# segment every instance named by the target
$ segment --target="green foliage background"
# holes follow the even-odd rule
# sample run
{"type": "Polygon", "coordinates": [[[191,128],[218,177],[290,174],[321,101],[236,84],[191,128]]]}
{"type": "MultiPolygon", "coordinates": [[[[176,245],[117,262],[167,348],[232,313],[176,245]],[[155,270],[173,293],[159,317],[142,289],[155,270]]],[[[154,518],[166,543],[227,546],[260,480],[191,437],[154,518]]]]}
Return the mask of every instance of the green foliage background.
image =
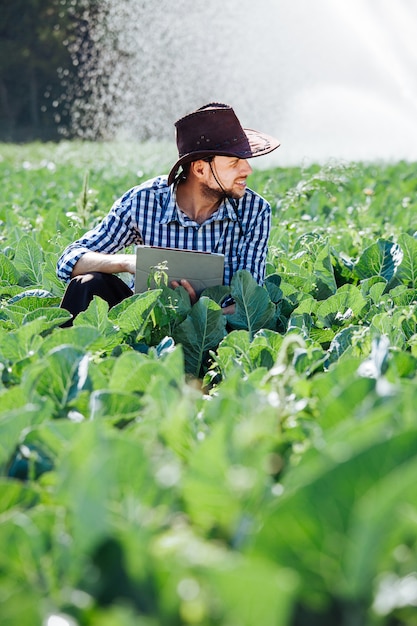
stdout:
{"type": "Polygon", "coordinates": [[[414,625],[417,605],[416,374],[417,183],[414,164],[348,164],[255,170],[250,185],[271,201],[273,218],[266,285],[259,288],[244,271],[235,277],[232,288],[237,304],[236,314],[225,319],[217,305],[225,290],[209,290],[194,308],[182,291],[164,287],[131,298],[111,310],[97,298],[70,329],[59,327],[68,315],[58,307],[64,287],[55,277],[55,263],[64,246],[106,213],[113,200],[129,187],[169,168],[172,146],[61,143],[56,145],[1,146],[0,253],[0,539],[0,596],[2,625],[169,625],[190,624],[232,626],[414,625]]]}

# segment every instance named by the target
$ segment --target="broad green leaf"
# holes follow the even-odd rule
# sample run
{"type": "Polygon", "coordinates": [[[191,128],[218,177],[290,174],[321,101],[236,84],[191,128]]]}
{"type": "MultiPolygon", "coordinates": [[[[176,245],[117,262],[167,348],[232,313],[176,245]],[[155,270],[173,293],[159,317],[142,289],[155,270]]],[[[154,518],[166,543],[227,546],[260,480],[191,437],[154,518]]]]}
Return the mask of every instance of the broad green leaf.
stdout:
{"type": "Polygon", "coordinates": [[[13,263],[7,256],[0,252],[0,280],[5,281],[11,285],[15,285],[19,279],[19,272],[13,263]]]}
{"type": "Polygon", "coordinates": [[[14,262],[15,265],[20,274],[24,275],[26,280],[33,284],[42,284],[42,278],[43,256],[42,250],[39,245],[35,242],[33,238],[28,235],[25,235],[19,239],[16,248],[14,262]]]}
{"type": "Polygon", "coordinates": [[[382,298],[382,296],[386,287],[386,285],[385,281],[383,282],[378,282],[372,285],[369,290],[369,294],[373,301],[373,302],[377,304],[381,302],[382,298]]]}
{"type": "MultiPolygon", "coordinates": [[[[407,459],[407,452],[399,458],[399,464],[374,484],[356,504],[352,516],[350,533],[351,541],[351,548],[345,552],[344,557],[348,593],[355,598],[366,589],[370,592],[370,588],[378,573],[378,568],[382,559],[385,555],[385,547],[390,545],[390,540],[393,530],[397,535],[404,521],[401,515],[407,506],[414,509],[417,505],[417,499],[415,491],[415,479],[417,468],[417,457],[407,459]]],[[[408,531],[406,527],[403,537],[407,539],[408,531]]]]}
{"type": "Polygon", "coordinates": [[[13,326],[18,327],[22,326],[23,319],[27,312],[25,308],[15,304],[11,305],[8,305],[1,309],[0,310],[0,319],[7,320],[11,322],[13,326]]]}
{"type": "Polygon", "coordinates": [[[280,349],[283,340],[283,336],[279,333],[275,331],[268,329],[261,329],[255,336],[254,346],[257,344],[266,346],[276,353],[280,349]]]}
{"type": "MultiPolygon", "coordinates": [[[[68,337],[68,343],[76,342],[76,345],[83,345],[78,343],[84,336],[86,341],[85,346],[88,346],[91,352],[110,351],[123,341],[123,334],[115,323],[109,319],[109,308],[107,302],[95,295],[93,299],[86,310],[81,312],[75,317],[72,328],[66,329],[68,337]],[[79,332],[78,333],[78,329],[83,329],[79,332]],[[90,332],[85,329],[89,328],[90,332]]],[[[63,333],[62,337],[67,336],[63,333]]]]}
{"type": "Polygon", "coordinates": [[[247,270],[241,270],[233,276],[231,285],[232,293],[236,303],[235,313],[227,316],[228,322],[232,328],[248,330],[252,338],[257,331],[263,328],[267,328],[275,316],[276,311],[276,307],[270,299],[267,290],[259,285],[247,270]]]}
{"type": "Polygon", "coordinates": [[[44,248],[44,263],[42,281],[42,286],[46,289],[50,291],[54,294],[62,298],[65,290],[65,285],[63,281],[59,279],[56,272],[56,268],[57,256],[56,252],[51,252],[47,251],[47,248],[44,248]]]}
{"type": "Polygon", "coordinates": [[[382,276],[388,282],[392,279],[403,259],[403,252],[399,245],[387,240],[380,239],[375,243],[370,245],[361,255],[355,266],[355,271],[360,279],[369,278],[373,276],[382,276]]]}
{"type": "Polygon", "coordinates": [[[395,305],[401,307],[405,307],[411,304],[415,304],[417,294],[416,290],[409,288],[404,285],[398,285],[385,294],[384,293],[383,299],[387,304],[387,309],[392,303],[395,305]]]}
{"type": "Polygon", "coordinates": [[[90,399],[90,419],[96,419],[109,418],[114,424],[123,425],[132,420],[139,418],[141,409],[143,408],[143,402],[140,395],[126,391],[99,390],[92,392],[90,399]]]}
{"type": "Polygon", "coordinates": [[[87,309],[79,313],[74,320],[74,326],[91,326],[98,329],[101,332],[107,332],[109,328],[114,325],[109,321],[108,316],[109,307],[107,302],[98,296],[94,296],[87,309]]]}
{"type": "Polygon", "coordinates": [[[314,379],[313,395],[317,398],[317,402],[320,407],[319,424],[325,429],[338,423],[356,417],[360,412],[364,402],[375,389],[375,381],[369,378],[359,378],[357,371],[364,358],[351,358],[338,361],[326,374],[318,374],[314,379]]]}
{"type": "Polygon", "coordinates": [[[396,312],[395,318],[392,313],[381,313],[373,316],[370,326],[370,331],[372,336],[377,336],[384,335],[388,337],[391,346],[395,346],[401,349],[404,349],[407,339],[401,325],[402,310],[396,312]],[[397,320],[397,324],[393,325],[393,318],[397,320]]]}
{"type": "Polygon", "coordinates": [[[366,298],[370,297],[373,302],[378,304],[387,285],[387,281],[383,277],[379,276],[372,276],[372,277],[361,280],[360,286],[362,295],[366,298]]]}
{"type": "Polygon", "coordinates": [[[32,426],[26,430],[22,439],[22,443],[27,445],[36,447],[45,451],[50,458],[59,461],[65,453],[67,449],[71,444],[73,440],[78,434],[80,426],[77,422],[66,419],[64,420],[46,420],[39,424],[32,426]]]}
{"type": "Polygon", "coordinates": [[[50,326],[44,318],[37,318],[25,324],[16,330],[8,333],[1,332],[0,353],[2,359],[15,362],[24,358],[36,352],[39,348],[43,340],[40,333],[50,326]]]}
{"type": "Polygon", "coordinates": [[[42,321],[42,332],[46,331],[52,328],[59,326],[69,319],[70,319],[70,314],[64,309],[53,307],[41,307],[30,311],[23,317],[22,324],[26,324],[38,319],[42,321]]]}
{"type": "Polygon", "coordinates": [[[203,361],[209,350],[215,349],[218,345],[226,333],[225,327],[226,321],[221,309],[215,302],[205,297],[201,297],[191,310],[185,321],[180,324],[173,332],[173,337],[176,342],[182,345],[184,354],[185,364],[185,370],[197,377],[199,376],[203,361]]]}
{"type": "Polygon", "coordinates": [[[0,514],[15,507],[20,507],[28,508],[34,506],[39,499],[39,492],[29,485],[25,485],[18,481],[12,481],[5,479],[7,478],[0,477],[0,514]]]}
{"type": "Polygon", "coordinates": [[[109,323],[106,330],[101,332],[99,328],[92,326],[83,326],[75,324],[69,328],[59,328],[45,338],[41,347],[38,353],[44,355],[59,346],[66,344],[86,350],[93,353],[106,351],[108,353],[122,342],[122,333],[109,323]]]}
{"type": "MultiPolygon", "coordinates": [[[[417,372],[417,361],[415,355],[412,353],[401,351],[403,352],[393,352],[391,355],[387,377],[388,380],[394,382],[398,380],[398,377],[410,379],[414,378],[417,372]]],[[[417,335],[413,335],[414,340],[417,336],[417,335]]]]}
{"type": "Polygon", "coordinates": [[[0,299],[8,300],[13,297],[19,294],[23,289],[21,286],[15,285],[10,285],[5,281],[0,279],[0,299]]]}
{"type": "Polygon", "coordinates": [[[70,345],[85,350],[90,350],[93,352],[95,347],[99,344],[106,343],[106,339],[101,333],[99,329],[88,326],[75,326],[57,329],[46,337],[45,338],[39,350],[39,355],[44,356],[55,348],[64,344],[70,345]]]}
{"type": "Polygon", "coordinates": [[[271,274],[266,277],[265,282],[265,287],[267,290],[270,298],[272,302],[277,303],[282,299],[283,293],[280,287],[281,281],[281,276],[275,274],[271,274]]]}
{"type": "Polygon", "coordinates": [[[42,559],[42,551],[36,548],[36,541],[38,546],[44,546],[44,537],[40,531],[34,527],[26,513],[18,512],[15,518],[10,514],[0,527],[0,539],[1,545],[6,547],[3,551],[4,555],[0,562],[0,569],[4,574],[0,575],[1,599],[1,621],[4,626],[13,626],[17,624],[41,624],[44,618],[42,607],[40,587],[33,582],[39,580],[39,563],[42,559]],[[25,555],[23,560],[21,554],[25,555]]]}
{"type": "Polygon", "coordinates": [[[153,389],[154,383],[158,384],[157,381],[164,380],[165,387],[179,385],[182,380],[182,368],[174,367],[173,359],[164,359],[160,360],[150,358],[137,352],[126,352],[117,359],[112,371],[109,381],[109,389],[113,391],[135,392],[142,394],[153,389]]]}
{"type": "Polygon", "coordinates": [[[200,295],[208,297],[213,300],[220,305],[222,299],[230,293],[230,287],[225,285],[220,285],[218,286],[210,287],[205,289],[200,295]]]}
{"type": "Polygon", "coordinates": [[[0,391],[0,415],[4,412],[22,407],[28,403],[27,399],[18,385],[14,385],[10,387],[0,391]]]}
{"type": "Polygon", "coordinates": [[[191,519],[203,531],[210,533],[210,529],[219,528],[237,545],[245,542],[249,527],[240,527],[243,515],[250,527],[258,518],[259,508],[265,500],[269,477],[265,469],[265,462],[277,442],[273,431],[277,424],[276,408],[266,401],[265,396],[257,390],[237,372],[226,381],[227,393],[222,397],[216,397],[206,408],[205,418],[213,426],[200,443],[194,447],[187,460],[188,470],[183,479],[183,495],[186,501],[186,507],[191,519]]]}
{"type": "Polygon", "coordinates": [[[146,328],[149,322],[149,318],[162,290],[155,290],[151,290],[141,294],[137,294],[124,300],[109,311],[109,319],[125,334],[135,333],[136,340],[143,338],[145,333],[146,328]]]}
{"type": "Polygon", "coordinates": [[[310,377],[315,371],[322,370],[326,360],[326,353],[322,348],[316,347],[309,347],[304,349],[299,348],[294,356],[294,369],[296,373],[300,375],[303,374],[310,377]]]}
{"type": "Polygon", "coordinates": [[[262,329],[257,332],[249,346],[249,353],[252,364],[251,371],[261,368],[271,369],[275,362],[283,341],[283,336],[274,331],[266,329],[262,329]]]}
{"type": "Polygon", "coordinates": [[[217,525],[230,531],[237,525],[240,513],[239,494],[234,492],[234,484],[226,480],[230,466],[228,455],[229,448],[226,425],[221,423],[216,425],[210,436],[203,441],[195,451],[189,461],[190,465],[190,470],[184,478],[184,485],[183,494],[188,512],[193,522],[205,532],[217,525]]]}
{"type": "Polygon", "coordinates": [[[79,571],[83,564],[104,537],[114,537],[123,528],[127,534],[141,532],[141,527],[158,523],[154,515],[163,512],[157,508],[171,501],[175,497],[172,483],[166,487],[157,486],[158,472],[163,471],[172,459],[172,455],[159,457],[152,462],[145,453],[143,441],[135,441],[130,432],[128,436],[123,436],[124,432],[113,428],[103,421],[97,419],[79,424],[79,433],[71,441],[69,446],[57,469],[56,500],[70,512],[73,559],[72,567],[79,571]]]}
{"type": "Polygon", "coordinates": [[[83,350],[69,345],[61,345],[47,354],[38,362],[30,366],[24,370],[22,384],[24,389],[28,394],[32,393],[36,396],[50,398],[54,403],[58,416],[72,400],[77,397],[88,381],[88,367],[89,357],[83,350]]]}
{"type": "Polygon", "coordinates": [[[10,461],[13,453],[25,430],[32,425],[38,423],[43,417],[39,407],[34,404],[26,404],[18,408],[0,412],[0,470],[4,473],[5,464],[10,461]]]}
{"type": "Polygon", "coordinates": [[[242,368],[246,371],[250,371],[252,367],[249,351],[250,345],[250,337],[248,331],[242,330],[234,330],[224,337],[217,349],[214,355],[214,359],[221,372],[224,377],[237,368],[242,368]]]}
{"type": "Polygon", "coordinates": [[[222,600],[228,623],[235,623],[244,626],[254,626],[258,624],[264,626],[288,626],[292,612],[293,604],[298,586],[298,578],[296,573],[288,569],[284,570],[268,559],[262,560],[255,557],[246,557],[245,559],[237,558],[234,563],[225,564],[221,567],[209,569],[209,578],[215,586],[219,596],[222,600]]]}
{"type": "Polygon", "coordinates": [[[312,327],[310,331],[310,338],[315,342],[324,346],[328,346],[334,338],[335,334],[334,330],[326,328],[318,328],[312,327]]]}
{"type": "Polygon", "coordinates": [[[313,270],[316,281],[316,290],[315,295],[318,300],[322,300],[336,292],[337,287],[328,243],[319,250],[314,262],[313,270]]]}
{"type": "MultiPolygon", "coordinates": [[[[410,486],[411,471],[407,472],[407,462],[413,462],[413,472],[417,455],[417,441],[416,430],[411,430],[377,440],[371,440],[359,451],[347,441],[339,441],[332,451],[331,462],[317,475],[312,472],[310,480],[302,486],[285,491],[285,483],[282,497],[277,499],[270,512],[264,518],[264,523],[253,543],[257,550],[270,555],[282,566],[293,568],[302,575],[304,583],[304,595],[314,597],[314,592],[327,594],[328,598],[338,595],[350,595],[352,588],[360,588],[360,593],[370,601],[374,578],[377,574],[377,565],[385,560],[384,545],[381,541],[384,532],[394,528],[387,511],[395,512],[395,508],[385,503],[385,494],[393,505],[395,501],[393,488],[395,475],[397,482],[401,475],[400,466],[404,467],[406,472],[406,483],[410,486]],[[327,563],[325,568],[317,568],[317,558],[327,563]],[[384,487],[390,479],[391,487],[386,495],[384,487]],[[353,545],[358,549],[352,558],[353,545]],[[346,562],[350,565],[347,579],[346,562]],[[285,540],[276,539],[285,533],[285,540]],[[370,518],[362,514],[366,511],[370,514],[370,518]],[[365,549],[358,558],[360,548],[365,549]],[[355,515],[358,507],[360,516],[355,515]]],[[[305,458],[306,468],[300,461],[300,467],[307,478],[309,458],[305,458]]],[[[416,506],[415,489],[412,494],[412,505],[416,506]]],[[[330,450],[323,450],[320,455],[330,455],[330,450]]]]}
{"type": "Polygon", "coordinates": [[[79,569],[84,559],[81,554],[86,550],[90,549],[107,535],[111,534],[110,514],[108,508],[110,492],[114,487],[116,482],[114,460],[116,451],[112,454],[110,449],[111,441],[98,422],[87,422],[80,425],[78,436],[73,439],[57,470],[58,476],[58,500],[71,511],[71,523],[72,533],[75,543],[74,552],[78,557],[78,562],[73,563],[73,568],[79,569]]]}
{"type": "Polygon", "coordinates": [[[271,330],[263,329],[257,333],[251,341],[248,331],[233,331],[226,336],[220,344],[214,356],[214,360],[220,369],[223,377],[237,368],[241,369],[245,373],[249,373],[258,368],[263,368],[270,369],[273,365],[283,340],[283,336],[271,330]]]}
{"type": "Polygon", "coordinates": [[[345,328],[338,332],[332,340],[328,351],[328,355],[329,363],[335,362],[348,350],[352,347],[352,339],[359,335],[363,330],[360,326],[356,325],[352,325],[345,328]]]}
{"type": "Polygon", "coordinates": [[[324,301],[319,303],[316,310],[317,320],[317,325],[326,328],[330,328],[333,326],[346,326],[354,322],[366,304],[366,301],[358,288],[350,284],[346,284],[339,288],[336,294],[324,301]]]}
{"type": "Polygon", "coordinates": [[[404,333],[407,339],[408,340],[416,336],[417,336],[417,308],[413,305],[405,309],[398,316],[398,312],[395,313],[394,319],[399,322],[404,333]]]}
{"type": "Polygon", "coordinates": [[[397,276],[405,285],[414,289],[417,289],[417,240],[413,237],[405,233],[398,238],[398,243],[403,253],[403,257],[398,269],[397,276]]]}
{"type": "Polygon", "coordinates": [[[68,332],[69,342],[72,342],[72,337],[76,342],[77,329],[81,328],[84,329],[89,328],[99,332],[91,332],[87,337],[85,329],[78,333],[78,342],[81,337],[85,336],[87,343],[91,352],[99,352],[103,350],[110,351],[122,342],[123,338],[123,334],[115,323],[109,319],[109,308],[107,302],[95,295],[86,310],[80,313],[75,317],[72,329],[66,329],[74,332],[68,332]]]}
{"type": "Polygon", "coordinates": [[[200,430],[201,426],[195,419],[190,396],[177,397],[177,401],[172,403],[163,420],[158,424],[158,436],[176,455],[182,461],[187,462],[191,452],[194,448],[196,444],[196,435],[201,437],[202,430],[200,430]]]}
{"type": "Polygon", "coordinates": [[[311,329],[313,326],[313,318],[309,313],[305,312],[301,313],[300,311],[300,307],[298,307],[295,314],[291,315],[290,319],[288,321],[287,332],[296,330],[300,332],[305,338],[309,337],[311,329]]]}
{"type": "Polygon", "coordinates": [[[282,281],[281,286],[285,296],[290,288],[294,290],[298,293],[303,293],[314,294],[316,286],[315,278],[311,270],[303,268],[300,264],[289,258],[284,257],[281,260],[283,268],[277,270],[282,276],[282,281]]]}
{"type": "Polygon", "coordinates": [[[318,305],[318,301],[312,296],[308,294],[303,294],[299,301],[298,306],[296,306],[292,312],[293,315],[304,314],[311,314],[315,313],[318,305]]]}

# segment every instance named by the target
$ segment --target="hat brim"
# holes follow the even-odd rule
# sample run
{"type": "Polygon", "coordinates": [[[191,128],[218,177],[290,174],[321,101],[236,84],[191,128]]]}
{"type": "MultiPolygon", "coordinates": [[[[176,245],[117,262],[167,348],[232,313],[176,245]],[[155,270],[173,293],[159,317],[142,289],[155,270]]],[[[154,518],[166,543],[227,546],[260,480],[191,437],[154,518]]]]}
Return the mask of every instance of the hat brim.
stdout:
{"type": "Polygon", "coordinates": [[[235,147],[228,150],[221,150],[217,149],[197,151],[191,152],[181,156],[172,168],[168,176],[168,185],[172,184],[180,167],[185,164],[211,156],[224,156],[237,157],[243,159],[248,159],[268,154],[280,146],[280,142],[276,139],[264,133],[251,129],[244,129],[248,142],[249,146],[245,143],[244,148],[235,147]]]}

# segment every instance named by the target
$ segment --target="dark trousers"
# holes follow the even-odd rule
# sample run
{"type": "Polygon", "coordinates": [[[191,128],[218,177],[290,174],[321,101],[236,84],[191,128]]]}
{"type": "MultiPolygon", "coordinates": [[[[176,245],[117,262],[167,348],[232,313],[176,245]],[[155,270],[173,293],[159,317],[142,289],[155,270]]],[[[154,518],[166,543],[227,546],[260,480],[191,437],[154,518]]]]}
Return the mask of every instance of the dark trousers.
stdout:
{"type": "MultiPolygon", "coordinates": [[[[126,298],[132,295],[132,290],[116,275],[99,272],[90,272],[90,273],[74,277],[68,285],[61,302],[60,307],[70,312],[74,318],[79,313],[87,309],[95,294],[100,297],[108,303],[110,308],[114,306],[126,298]]],[[[63,327],[72,326],[73,319],[61,325],[63,327]]]]}

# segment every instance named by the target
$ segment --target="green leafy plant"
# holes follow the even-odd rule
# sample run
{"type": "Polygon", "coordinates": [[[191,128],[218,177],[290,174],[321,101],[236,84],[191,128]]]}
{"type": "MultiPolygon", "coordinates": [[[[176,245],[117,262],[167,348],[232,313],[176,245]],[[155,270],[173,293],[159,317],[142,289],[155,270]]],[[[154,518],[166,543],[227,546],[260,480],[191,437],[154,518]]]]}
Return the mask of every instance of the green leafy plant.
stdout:
{"type": "Polygon", "coordinates": [[[193,307],[184,288],[169,289],[161,267],[156,289],[132,296],[111,309],[97,296],[69,329],[61,326],[70,316],[58,306],[65,286],[55,277],[55,262],[64,246],[94,224],[123,189],[157,173],[166,151],[155,144],[139,146],[63,143],[55,145],[4,146],[0,167],[4,184],[0,204],[0,572],[1,621],[6,625],[64,623],[73,626],[115,625],[286,626],[328,625],[415,626],[417,533],[415,520],[417,328],[417,186],[414,164],[352,164],[254,170],[252,183],[272,204],[272,225],[265,284],[259,286],[247,271],[237,272],[230,285],[207,290],[193,307]],[[236,302],[234,315],[223,315],[219,302],[231,292],[236,302]]]}

